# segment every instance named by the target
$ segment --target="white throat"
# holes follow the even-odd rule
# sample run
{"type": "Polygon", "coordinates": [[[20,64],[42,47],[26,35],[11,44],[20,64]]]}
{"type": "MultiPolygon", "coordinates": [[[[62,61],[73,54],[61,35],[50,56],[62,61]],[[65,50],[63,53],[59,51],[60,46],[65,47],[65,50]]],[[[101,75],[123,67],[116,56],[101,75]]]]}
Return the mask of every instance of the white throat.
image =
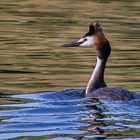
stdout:
{"type": "Polygon", "coordinates": [[[106,85],[104,82],[104,71],[106,63],[106,62],[101,59],[98,57],[97,56],[97,60],[95,68],[89,81],[86,88],[86,94],[87,94],[98,88],[106,85]]]}

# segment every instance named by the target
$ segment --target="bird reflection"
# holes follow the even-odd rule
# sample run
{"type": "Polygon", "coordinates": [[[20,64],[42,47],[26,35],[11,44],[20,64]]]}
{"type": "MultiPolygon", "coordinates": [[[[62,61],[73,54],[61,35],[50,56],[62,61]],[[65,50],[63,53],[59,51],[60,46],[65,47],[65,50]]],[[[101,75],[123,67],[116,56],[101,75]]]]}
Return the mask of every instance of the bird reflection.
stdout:
{"type": "MultiPolygon", "coordinates": [[[[94,140],[96,138],[97,140],[101,139],[99,140],[102,140],[106,138],[106,135],[104,135],[104,130],[102,130],[102,127],[106,126],[106,125],[103,120],[104,117],[105,119],[105,114],[104,116],[103,111],[107,110],[102,106],[102,104],[98,99],[94,98],[87,98],[87,100],[81,104],[85,104],[85,106],[88,110],[90,112],[89,115],[89,119],[85,120],[86,123],[89,123],[89,125],[85,127],[79,128],[88,132],[88,134],[86,135],[91,136],[91,135],[94,136],[94,140]]],[[[90,137],[89,139],[91,139],[90,137]]],[[[85,139],[85,136],[84,137],[85,139]]]]}

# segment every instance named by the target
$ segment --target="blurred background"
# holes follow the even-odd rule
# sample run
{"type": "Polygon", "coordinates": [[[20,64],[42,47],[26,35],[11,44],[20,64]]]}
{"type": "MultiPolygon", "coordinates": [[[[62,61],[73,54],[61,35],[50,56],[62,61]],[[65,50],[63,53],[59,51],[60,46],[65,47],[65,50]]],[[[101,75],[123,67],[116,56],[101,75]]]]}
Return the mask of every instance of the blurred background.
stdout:
{"type": "Polygon", "coordinates": [[[54,91],[69,88],[83,88],[86,86],[96,62],[96,55],[94,49],[88,48],[61,48],[60,45],[64,43],[78,39],[87,32],[89,23],[98,21],[101,23],[106,36],[110,42],[112,48],[112,52],[108,62],[105,74],[105,78],[108,85],[113,86],[120,86],[133,91],[140,91],[140,49],[139,44],[140,36],[140,10],[140,0],[63,0],[11,0],[1,0],[0,3],[0,91],[3,93],[28,93],[40,91],[54,91]]]}

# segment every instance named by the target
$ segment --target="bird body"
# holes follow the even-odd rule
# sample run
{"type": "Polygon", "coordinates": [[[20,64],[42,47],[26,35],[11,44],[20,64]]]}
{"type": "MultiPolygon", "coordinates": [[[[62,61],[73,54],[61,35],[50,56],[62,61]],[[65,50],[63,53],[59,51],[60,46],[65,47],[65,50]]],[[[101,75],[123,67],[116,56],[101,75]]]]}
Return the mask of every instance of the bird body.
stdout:
{"type": "Polygon", "coordinates": [[[134,93],[120,87],[103,87],[105,88],[100,88],[88,93],[86,96],[87,97],[92,97],[100,99],[104,99],[115,100],[131,100],[135,98],[135,94],[134,93]]]}
{"type": "Polygon", "coordinates": [[[120,88],[121,87],[108,87],[104,79],[104,73],[106,65],[107,60],[110,55],[111,51],[110,43],[109,42],[105,36],[102,29],[100,24],[97,22],[94,26],[92,22],[89,26],[89,30],[80,40],[69,43],[62,45],[62,47],[78,47],[76,46],[82,47],[95,48],[96,50],[97,58],[97,62],[90,79],[84,92],[85,97],[94,97],[99,99],[103,99],[120,100],[130,100],[135,98],[135,97],[132,92],[129,92],[128,90],[120,88]]]}

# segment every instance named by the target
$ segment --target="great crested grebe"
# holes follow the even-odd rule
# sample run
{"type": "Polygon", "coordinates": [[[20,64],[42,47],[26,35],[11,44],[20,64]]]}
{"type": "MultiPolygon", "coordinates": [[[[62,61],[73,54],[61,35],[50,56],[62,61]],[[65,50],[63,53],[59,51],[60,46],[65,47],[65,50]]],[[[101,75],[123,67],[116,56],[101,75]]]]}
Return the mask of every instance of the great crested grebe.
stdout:
{"type": "Polygon", "coordinates": [[[69,43],[62,45],[62,47],[74,47],[78,46],[83,47],[92,47],[96,49],[97,57],[97,62],[95,68],[89,81],[85,90],[84,91],[84,95],[87,97],[94,97],[99,99],[103,99],[120,100],[130,100],[135,98],[135,93],[131,92],[128,91],[128,90],[120,88],[121,87],[107,87],[107,86],[104,80],[104,73],[107,60],[110,55],[111,51],[110,43],[109,42],[106,38],[104,34],[100,24],[97,22],[94,26],[92,22],[89,26],[89,30],[80,40],[69,43]]]}

